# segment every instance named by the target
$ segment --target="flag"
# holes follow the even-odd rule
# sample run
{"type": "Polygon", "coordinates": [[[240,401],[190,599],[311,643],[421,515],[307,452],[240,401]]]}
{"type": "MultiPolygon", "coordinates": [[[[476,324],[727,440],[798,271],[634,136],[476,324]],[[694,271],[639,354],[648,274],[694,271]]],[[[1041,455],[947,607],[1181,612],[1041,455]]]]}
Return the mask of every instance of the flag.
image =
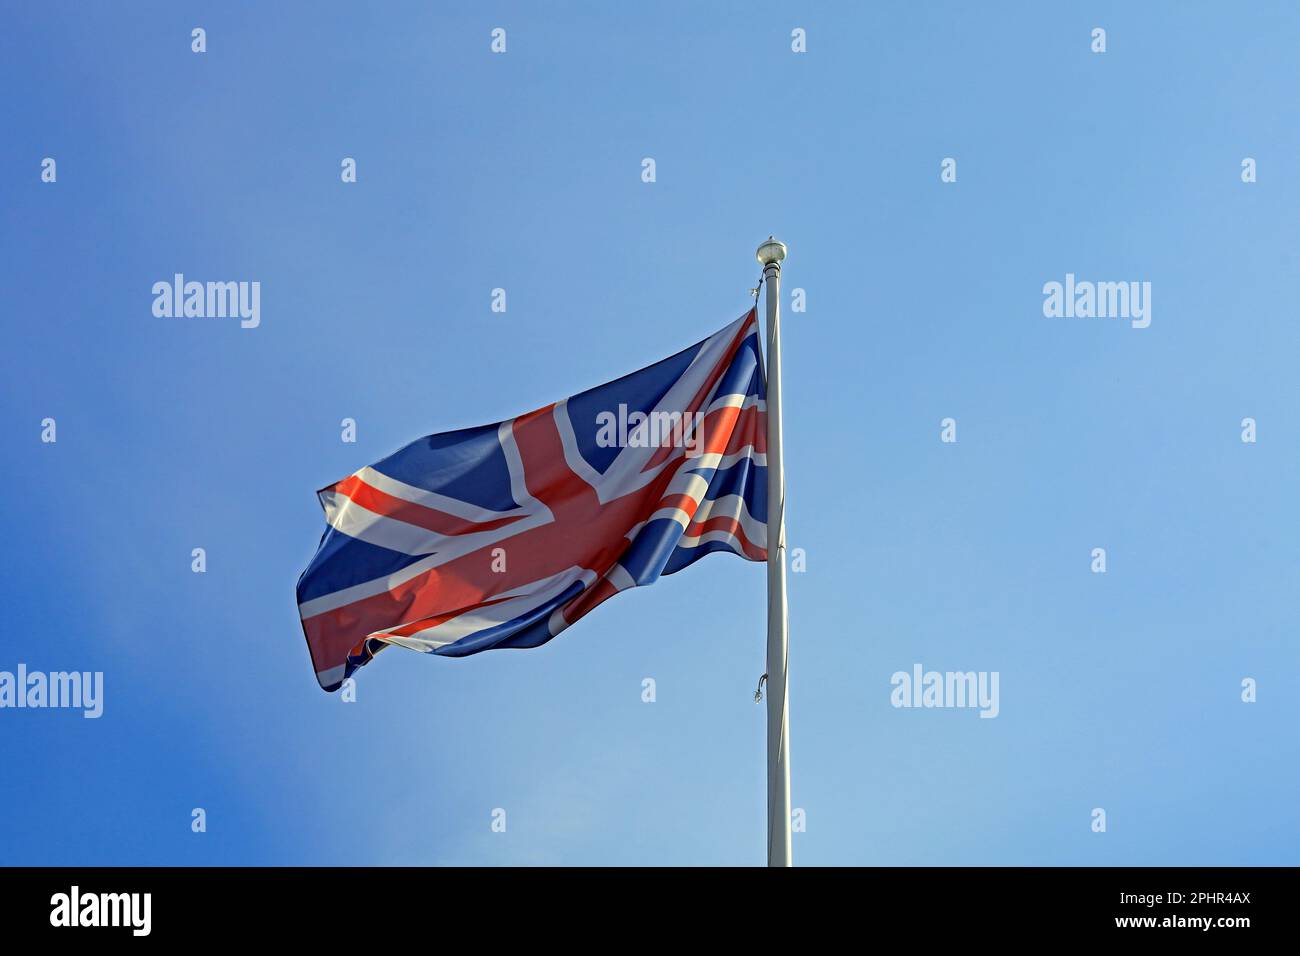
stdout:
{"type": "Polygon", "coordinates": [[[715,551],[731,552],[751,561],[765,561],[767,544],[765,383],[755,309],[700,343],[627,376],[501,423],[426,436],[317,493],[328,523],[315,555],[296,585],[298,608],[318,682],[329,692],[388,644],[446,656],[463,656],[494,648],[529,648],[546,643],[618,591],[652,583],[715,551]]]}

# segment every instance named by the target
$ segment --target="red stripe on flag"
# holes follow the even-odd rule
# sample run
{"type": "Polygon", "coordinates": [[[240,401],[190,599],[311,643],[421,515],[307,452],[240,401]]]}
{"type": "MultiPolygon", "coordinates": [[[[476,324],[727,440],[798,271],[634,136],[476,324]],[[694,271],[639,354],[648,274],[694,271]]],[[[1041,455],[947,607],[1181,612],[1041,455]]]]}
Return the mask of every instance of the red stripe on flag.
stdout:
{"type": "Polygon", "coordinates": [[[390,495],[364,482],[360,477],[353,475],[335,484],[331,489],[370,511],[383,516],[417,526],[436,533],[452,536],[495,529],[521,520],[521,516],[511,516],[480,522],[471,521],[390,495]]]}

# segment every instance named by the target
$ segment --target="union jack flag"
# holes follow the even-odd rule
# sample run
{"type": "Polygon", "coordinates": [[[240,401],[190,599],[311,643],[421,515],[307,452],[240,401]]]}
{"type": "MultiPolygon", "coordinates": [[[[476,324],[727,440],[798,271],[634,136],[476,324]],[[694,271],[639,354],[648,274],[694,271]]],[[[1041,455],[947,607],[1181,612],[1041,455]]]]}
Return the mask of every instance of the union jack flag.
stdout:
{"type": "Polygon", "coordinates": [[[494,648],[533,648],[549,641],[610,596],[678,571],[714,550],[731,552],[753,561],[766,561],[766,391],[754,309],[712,336],[640,371],[498,424],[430,435],[318,492],[328,525],[296,588],[300,617],[318,681],[329,692],[389,644],[447,656],[463,656],[494,648]]]}

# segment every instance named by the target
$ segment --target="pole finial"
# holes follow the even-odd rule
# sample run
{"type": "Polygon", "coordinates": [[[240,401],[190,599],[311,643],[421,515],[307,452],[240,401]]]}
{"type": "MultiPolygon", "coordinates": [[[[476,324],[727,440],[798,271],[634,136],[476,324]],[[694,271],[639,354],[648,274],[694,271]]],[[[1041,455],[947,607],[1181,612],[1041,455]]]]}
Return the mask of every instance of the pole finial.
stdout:
{"type": "Polygon", "coordinates": [[[770,235],[768,239],[758,247],[756,258],[764,266],[774,263],[780,263],[787,255],[787,246],[770,235]]]}

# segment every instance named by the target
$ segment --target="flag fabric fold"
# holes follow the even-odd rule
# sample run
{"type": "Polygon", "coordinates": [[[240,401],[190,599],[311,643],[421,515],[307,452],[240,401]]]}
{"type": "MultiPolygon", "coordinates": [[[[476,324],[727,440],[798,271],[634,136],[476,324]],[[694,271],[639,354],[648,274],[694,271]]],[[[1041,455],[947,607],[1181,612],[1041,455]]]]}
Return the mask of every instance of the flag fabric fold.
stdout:
{"type": "Polygon", "coordinates": [[[426,436],[317,493],[328,523],[315,555],[296,585],[298,606],[317,679],[330,692],[388,644],[446,656],[464,656],[488,649],[536,647],[550,640],[610,596],[675,572],[716,550],[756,561],[767,560],[765,385],[755,309],[741,318],[694,346],[622,378],[498,424],[426,436]]]}

